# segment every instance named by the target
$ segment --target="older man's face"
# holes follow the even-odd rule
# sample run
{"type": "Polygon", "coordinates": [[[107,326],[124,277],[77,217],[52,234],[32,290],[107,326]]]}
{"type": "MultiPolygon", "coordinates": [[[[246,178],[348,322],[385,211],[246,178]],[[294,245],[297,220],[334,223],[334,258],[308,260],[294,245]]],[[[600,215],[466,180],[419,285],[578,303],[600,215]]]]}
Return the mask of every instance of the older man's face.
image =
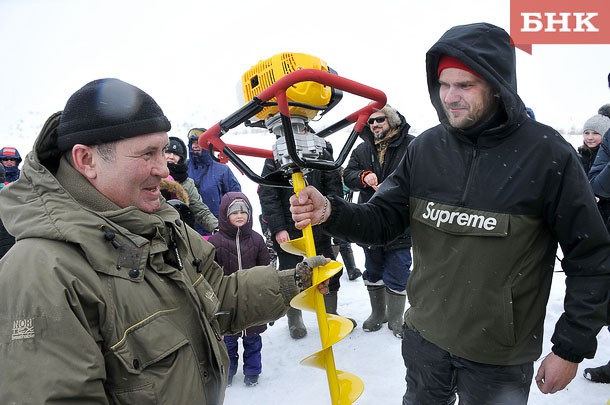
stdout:
{"type": "Polygon", "coordinates": [[[495,112],[499,103],[499,98],[494,96],[493,90],[489,83],[482,78],[464,70],[453,68],[447,68],[441,71],[439,78],[439,82],[440,86],[439,93],[443,108],[449,121],[450,125],[456,128],[465,129],[473,127],[483,122],[491,117],[495,112]]]}
{"type": "Polygon", "coordinates": [[[160,132],[126,139],[116,142],[115,158],[110,161],[102,157],[94,147],[93,151],[96,177],[90,180],[96,189],[121,208],[134,206],[147,213],[153,213],[160,209],[160,191],[159,187],[161,180],[169,175],[165,154],[165,150],[168,144],[168,136],[166,132],[160,132]]]}

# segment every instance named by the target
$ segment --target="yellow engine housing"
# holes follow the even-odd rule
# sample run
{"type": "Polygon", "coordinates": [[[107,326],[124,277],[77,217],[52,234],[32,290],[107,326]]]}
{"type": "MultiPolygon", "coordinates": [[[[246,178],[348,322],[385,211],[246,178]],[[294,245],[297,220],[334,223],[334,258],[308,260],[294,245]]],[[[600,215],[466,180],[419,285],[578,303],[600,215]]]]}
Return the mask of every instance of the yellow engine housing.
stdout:
{"type": "MultiPolygon", "coordinates": [[[[317,57],[301,53],[284,52],[273,56],[268,59],[260,61],[242,75],[242,87],[245,101],[248,102],[281,78],[297,70],[304,69],[316,69],[329,72],[326,62],[317,57]]],[[[332,88],[316,82],[299,82],[285,91],[289,103],[294,102],[319,107],[326,107],[331,103],[332,95],[332,88]]],[[[320,110],[310,109],[300,106],[289,106],[290,115],[297,115],[313,119],[320,110]]],[[[273,116],[279,112],[277,106],[264,107],[255,117],[262,120],[273,116]]],[[[274,98],[269,102],[276,102],[274,98]]]]}

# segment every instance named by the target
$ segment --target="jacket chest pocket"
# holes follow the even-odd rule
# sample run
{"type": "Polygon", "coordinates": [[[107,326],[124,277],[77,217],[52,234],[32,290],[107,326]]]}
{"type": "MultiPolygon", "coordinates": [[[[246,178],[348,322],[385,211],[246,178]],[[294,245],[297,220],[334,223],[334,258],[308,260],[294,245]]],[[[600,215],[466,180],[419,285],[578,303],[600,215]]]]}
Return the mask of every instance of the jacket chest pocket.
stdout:
{"type": "Polygon", "coordinates": [[[167,381],[171,381],[186,369],[197,370],[196,363],[193,359],[189,366],[187,358],[193,358],[184,352],[188,350],[189,341],[181,331],[163,314],[156,314],[127,329],[122,339],[111,348],[111,355],[107,357],[107,363],[108,375],[112,380],[108,382],[110,395],[118,403],[157,403],[167,389],[167,381]]]}
{"type": "Polygon", "coordinates": [[[219,328],[217,317],[220,313],[218,312],[220,308],[220,302],[211,286],[203,276],[199,276],[193,284],[193,288],[194,288],[201,304],[205,316],[214,330],[214,334],[218,334],[219,328]]]}

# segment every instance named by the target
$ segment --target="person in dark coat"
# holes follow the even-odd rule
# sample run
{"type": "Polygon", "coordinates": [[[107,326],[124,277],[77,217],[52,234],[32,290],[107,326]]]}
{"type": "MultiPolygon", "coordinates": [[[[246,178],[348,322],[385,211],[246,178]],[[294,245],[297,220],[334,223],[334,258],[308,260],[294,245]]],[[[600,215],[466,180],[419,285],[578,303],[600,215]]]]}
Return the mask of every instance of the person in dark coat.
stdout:
{"type": "MultiPolygon", "coordinates": [[[[336,257],[338,258],[340,253],[344,268],[347,270],[348,278],[351,281],[355,280],[361,277],[362,273],[356,264],[351,243],[341,240],[337,238],[333,238],[333,250],[336,257]]],[[[344,200],[352,202],[353,198],[353,191],[343,181],[342,183],[344,200]]],[[[343,176],[344,168],[340,167],[340,172],[343,180],[343,176]]]]}
{"type": "MultiPolygon", "coordinates": [[[[360,135],[364,141],[354,149],[344,173],[344,181],[349,188],[359,192],[358,203],[366,203],[386,178],[394,171],[406,153],[407,147],[415,137],[408,133],[410,126],[399,112],[388,104],[382,109],[371,114],[367,125],[360,135]]],[[[406,287],[412,262],[410,230],[407,230],[390,242],[380,246],[370,245],[360,245],[364,248],[366,270],[363,275],[364,282],[369,294],[372,311],[368,319],[363,322],[364,331],[377,331],[386,320],[389,328],[396,337],[401,337],[406,297],[406,287]]]]}
{"type": "MultiPolygon", "coordinates": [[[[585,172],[588,174],[594,163],[602,142],[602,137],[610,128],[610,118],[601,114],[597,114],[587,119],[583,126],[583,145],[579,146],[577,151],[585,172]]],[[[607,229],[610,225],[609,221],[610,217],[610,199],[598,195],[596,196],[598,207],[607,229]]]]}
{"type": "MultiPolygon", "coordinates": [[[[603,134],[602,140],[603,146],[599,147],[604,151],[594,158],[594,164],[596,168],[589,176],[591,182],[602,173],[610,160],[610,130],[606,130],[603,134]]],[[[584,378],[597,383],[610,383],[610,360],[608,363],[597,367],[585,368],[583,374],[584,378]]],[[[600,203],[603,199],[600,195],[596,193],[596,198],[600,199],[598,205],[606,223],[606,227],[610,230],[610,204],[610,200],[606,200],[608,204],[603,207],[607,209],[603,212],[600,203]]],[[[598,109],[598,114],[610,118],[610,104],[604,104],[598,109]]],[[[603,184],[596,182],[594,189],[603,190],[603,184]]],[[[607,315],[609,318],[607,323],[610,324],[610,307],[607,315]]],[[[608,75],[608,86],[610,89],[610,72],[608,75]]],[[[604,182],[608,182],[607,178],[604,182]]],[[[608,328],[610,332],[610,325],[608,328]]]]}
{"type": "Polygon", "coordinates": [[[186,214],[189,218],[188,225],[196,229],[199,227],[207,232],[214,233],[218,226],[218,221],[207,205],[203,203],[202,198],[193,180],[188,175],[188,168],[186,162],[187,147],[181,139],[176,137],[169,137],[169,143],[165,153],[166,158],[170,175],[184,190],[188,197],[187,207],[191,210],[191,215],[186,214]],[[192,216],[194,222],[189,220],[192,216]]]}
{"type": "MultiPolygon", "coordinates": [[[[407,388],[402,404],[453,403],[480,403],[527,404],[532,381],[544,395],[564,389],[576,375],[580,362],[595,355],[598,333],[607,322],[610,285],[610,235],[603,224],[593,194],[575,150],[555,129],[529,118],[517,90],[516,57],[508,32],[487,22],[451,27],[425,54],[429,95],[441,122],[416,137],[408,147],[406,156],[366,204],[351,204],[340,197],[325,196],[310,185],[291,198],[291,215],[299,230],[313,223],[338,237],[357,243],[387,243],[410,227],[413,241],[414,268],[407,285],[410,306],[405,315],[402,346],[407,388]],[[561,264],[565,274],[564,313],[558,318],[551,340],[551,352],[542,358],[544,323],[559,245],[564,255],[561,264]],[[539,366],[534,380],[534,362],[540,360],[539,366]]],[[[610,198],[610,169],[604,185],[610,198]]]]}
{"type": "MultiPolygon", "coordinates": [[[[252,206],[246,195],[240,192],[228,192],[223,196],[220,204],[219,231],[211,236],[208,241],[216,247],[215,260],[222,267],[225,274],[230,275],[240,270],[270,264],[270,256],[264,238],[252,229],[252,206]]],[[[250,327],[236,335],[224,336],[224,341],[230,358],[229,381],[230,385],[238,367],[238,339],[242,338],[243,350],[243,361],[244,383],[248,386],[257,386],[259,374],[262,370],[262,362],[261,358],[262,340],[260,335],[268,327],[264,324],[250,327]]]]}
{"type": "MultiPolygon", "coordinates": [[[[294,192],[292,188],[273,187],[261,185],[258,190],[263,216],[268,223],[270,231],[273,236],[274,249],[278,256],[279,270],[294,267],[293,263],[297,263],[303,258],[286,252],[280,247],[281,243],[302,237],[302,232],[296,228],[291,218],[289,199],[294,192]]],[[[343,195],[342,181],[339,169],[330,171],[313,169],[303,173],[306,183],[314,186],[328,194],[339,196],[343,195]]],[[[300,310],[291,307],[287,312],[289,331],[292,339],[299,339],[306,336],[307,331],[302,319],[302,314],[300,310]]],[[[316,253],[333,260],[336,258],[332,248],[332,240],[330,235],[314,227],[313,232],[316,253]]],[[[329,294],[324,296],[327,313],[337,313],[337,296],[340,285],[342,270],[329,279],[329,294]]],[[[272,159],[266,159],[262,173],[263,177],[280,169],[280,164],[272,159]]],[[[332,160],[332,147],[328,142],[321,159],[332,160]]]]}

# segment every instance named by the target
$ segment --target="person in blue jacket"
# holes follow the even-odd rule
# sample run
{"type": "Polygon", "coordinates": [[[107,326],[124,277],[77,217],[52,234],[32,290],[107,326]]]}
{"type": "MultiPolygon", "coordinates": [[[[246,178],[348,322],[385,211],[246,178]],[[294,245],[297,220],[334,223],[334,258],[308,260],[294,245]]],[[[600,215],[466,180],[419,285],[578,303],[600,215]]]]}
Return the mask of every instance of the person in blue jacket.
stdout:
{"type": "MultiPolygon", "coordinates": [[[[216,218],[218,218],[221,199],[228,192],[241,192],[241,185],[228,166],[215,161],[207,151],[202,151],[198,143],[199,136],[208,129],[203,128],[193,128],[188,132],[189,146],[189,154],[190,158],[187,162],[188,170],[188,177],[193,179],[204,204],[206,204],[216,218]]],[[[197,224],[195,228],[202,236],[210,235],[211,233],[197,224]]]]}
{"type": "Polygon", "coordinates": [[[15,147],[8,146],[0,149],[0,162],[3,166],[5,171],[5,181],[9,183],[16,181],[19,178],[20,172],[19,166],[22,161],[22,159],[18,151],[15,147]]]}

